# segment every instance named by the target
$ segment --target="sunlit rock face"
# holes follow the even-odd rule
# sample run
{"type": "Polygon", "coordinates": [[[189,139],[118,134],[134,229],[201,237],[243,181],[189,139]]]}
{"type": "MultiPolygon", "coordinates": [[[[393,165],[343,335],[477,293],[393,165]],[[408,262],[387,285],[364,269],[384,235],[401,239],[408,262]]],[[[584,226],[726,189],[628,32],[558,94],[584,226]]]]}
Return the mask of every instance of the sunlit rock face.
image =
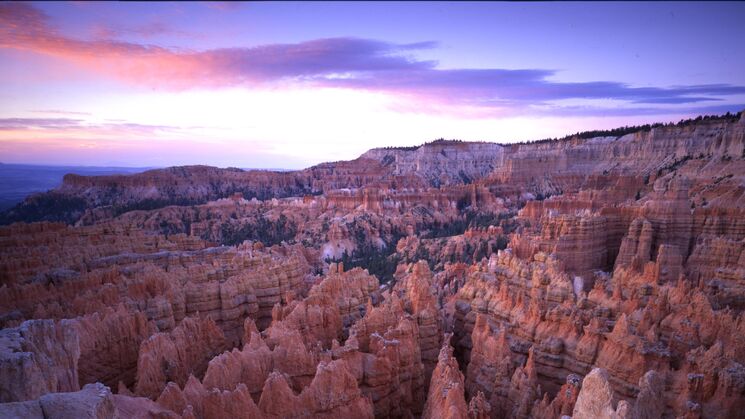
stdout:
{"type": "Polygon", "coordinates": [[[415,148],[388,148],[374,149],[364,153],[362,157],[373,159],[390,168],[394,175],[414,175],[422,178],[430,184],[434,186],[463,183],[482,178],[498,167],[503,166],[505,159],[505,149],[501,145],[485,143],[466,143],[454,141],[437,141],[415,148]]]}
{"type": "Polygon", "coordinates": [[[88,177],[68,176],[58,190],[31,198],[4,219],[20,219],[54,201],[59,211],[32,222],[0,226],[0,417],[371,418],[726,418],[742,416],[745,406],[745,121],[715,119],[610,137],[509,145],[439,141],[418,147],[371,150],[355,161],[326,163],[298,172],[242,171],[195,166],[158,170],[131,176],[88,177]]]}

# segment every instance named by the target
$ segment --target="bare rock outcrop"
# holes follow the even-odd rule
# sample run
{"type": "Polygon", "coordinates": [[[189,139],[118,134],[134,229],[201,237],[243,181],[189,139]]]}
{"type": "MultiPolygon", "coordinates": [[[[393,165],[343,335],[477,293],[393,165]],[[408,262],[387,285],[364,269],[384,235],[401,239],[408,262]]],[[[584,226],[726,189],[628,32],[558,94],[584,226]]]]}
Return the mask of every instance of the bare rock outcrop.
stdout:
{"type": "Polygon", "coordinates": [[[121,305],[115,310],[109,309],[70,321],[79,336],[80,356],[78,363],[78,373],[81,386],[88,383],[101,382],[112,388],[121,383],[126,386],[134,386],[140,346],[143,341],[155,333],[154,324],[147,321],[145,314],[141,312],[129,312],[121,305]]]}
{"type": "Polygon", "coordinates": [[[73,392],[49,393],[37,399],[23,402],[7,403],[0,404],[0,417],[11,419],[65,419],[69,418],[92,419],[125,418],[146,418],[153,417],[173,419],[180,417],[171,411],[160,407],[149,399],[116,395],[112,394],[109,388],[100,383],[85,385],[81,390],[73,392]]]}
{"type": "Polygon", "coordinates": [[[630,418],[631,412],[629,404],[624,401],[617,403],[614,402],[614,393],[609,383],[607,374],[603,369],[597,368],[591,371],[584,379],[582,383],[582,389],[579,394],[575,405],[572,417],[578,419],[603,419],[630,418]]]}
{"type": "Polygon", "coordinates": [[[433,275],[428,266],[425,262],[421,261],[409,267],[410,273],[405,274],[395,287],[394,292],[398,291],[405,301],[405,306],[415,317],[418,325],[419,337],[419,345],[422,362],[425,368],[425,380],[428,381],[438,361],[441,344],[443,323],[437,292],[433,287],[434,283],[433,275]]]}
{"type": "MultiPolygon", "coordinates": [[[[441,418],[465,418],[469,417],[469,413],[465,398],[464,378],[459,369],[457,361],[452,354],[452,348],[449,343],[450,336],[448,335],[438,357],[438,362],[432,374],[432,379],[429,387],[429,391],[422,418],[428,419],[441,418]]],[[[474,403],[474,410],[476,410],[476,403],[474,403]]]]}
{"type": "Polygon", "coordinates": [[[173,381],[183,386],[190,375],[202,376],[207,368],[207,363],[216,355],[222,352],[226,345],[223,333],[210,318],[204,319],[187,318],[176,328],[172,331],[167,333],[157,333],[141,343],[137,365],[137,381],[135,387],[135,393],[155,399],[169,381],[173,381]]]}
{"type": "Polygon", "coordinates": [[[48,393],[77,391],[79,387],[78,370],[78,363],[80,355],[80,347],[79,338],[74,329],[67,321],[56,322],[52,320],[33,320],[25,322],[16,328],[3,329],[0,333],[0,402],[15,402],[35,399],[48,393]]]}
{"type": "Polygon", "coordinates": [[[194,167],[161,169],[133,176],[88,177],[69,175],[59,189],[33,197],[5,216],[4,221],[38,215],[47,221],[0,225],[0,417],[57,417],[262,418],[305,417],[622,418],[730,418],[745,412],[745,118],[726,116],[644,128],[622,135],[505,145],[437,141],[420,147],[372,150],[354,161],[326,163],[300,171],[282,173],[194,167]]]}

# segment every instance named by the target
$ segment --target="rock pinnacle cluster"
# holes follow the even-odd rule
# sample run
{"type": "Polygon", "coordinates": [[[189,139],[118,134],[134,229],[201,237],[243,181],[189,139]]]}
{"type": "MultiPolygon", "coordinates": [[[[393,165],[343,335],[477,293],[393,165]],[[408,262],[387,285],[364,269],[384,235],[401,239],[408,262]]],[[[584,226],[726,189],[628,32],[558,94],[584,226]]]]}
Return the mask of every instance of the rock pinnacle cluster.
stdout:
{"type": "Polygon", "coordinates": [[[34,195],[0,216],[0,405],[1,418],[273,418],[644,418],[737,418],[745,411],[745,117],[741,114],[644,127],[620,136],[575,136],[557,140],[507,145],[440,140],[417,147],[372,149],[354,160],[326,163],[298,171],[280,172],[184,166],[116,176],[66,176],[60,188],[34,195]]]}

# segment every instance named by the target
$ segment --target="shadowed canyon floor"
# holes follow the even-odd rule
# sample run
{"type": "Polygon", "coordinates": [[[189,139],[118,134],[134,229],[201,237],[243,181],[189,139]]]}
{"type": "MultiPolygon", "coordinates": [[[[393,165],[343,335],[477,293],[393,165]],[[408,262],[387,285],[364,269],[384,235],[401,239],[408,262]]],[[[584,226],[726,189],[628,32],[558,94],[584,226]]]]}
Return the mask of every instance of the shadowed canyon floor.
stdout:
{"type": "Polygon", "coordinates": [[[32,196],[3,214],[0,233],[0,417],[47,418],[485,418],[739,418],[745,408],[745,118],[739,115],[631,130],[622,136],[583,137],[515,145],[438,141],[418,147],[373,149],[354,161],[326,163],[296,172],[247,171],[197,166],[153,170],[133,175],[91,176],[67,175],[59,188],[32,196]]]}

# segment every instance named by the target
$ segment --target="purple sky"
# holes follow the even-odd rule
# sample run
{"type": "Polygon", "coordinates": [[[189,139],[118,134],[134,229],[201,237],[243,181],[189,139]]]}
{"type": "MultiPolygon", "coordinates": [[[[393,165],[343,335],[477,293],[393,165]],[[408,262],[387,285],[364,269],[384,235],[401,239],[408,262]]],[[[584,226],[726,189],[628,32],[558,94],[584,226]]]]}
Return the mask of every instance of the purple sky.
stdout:
{"type": "Polygon", "coordinates": [[[154,166],[193,164],[246,167],[299,168],[323,161],[350,159],[372,147],[417,144],[439,137],[506,142],[561,136],[572,132],[659,121],[673,121],[703,113],[735,112],[745,108],[745,51],[738,46],[745,37],[745,3],[496,3],[478,2],[390,3],[70,3],[0,3],[0,162],[85,165],[154,166]]]}

